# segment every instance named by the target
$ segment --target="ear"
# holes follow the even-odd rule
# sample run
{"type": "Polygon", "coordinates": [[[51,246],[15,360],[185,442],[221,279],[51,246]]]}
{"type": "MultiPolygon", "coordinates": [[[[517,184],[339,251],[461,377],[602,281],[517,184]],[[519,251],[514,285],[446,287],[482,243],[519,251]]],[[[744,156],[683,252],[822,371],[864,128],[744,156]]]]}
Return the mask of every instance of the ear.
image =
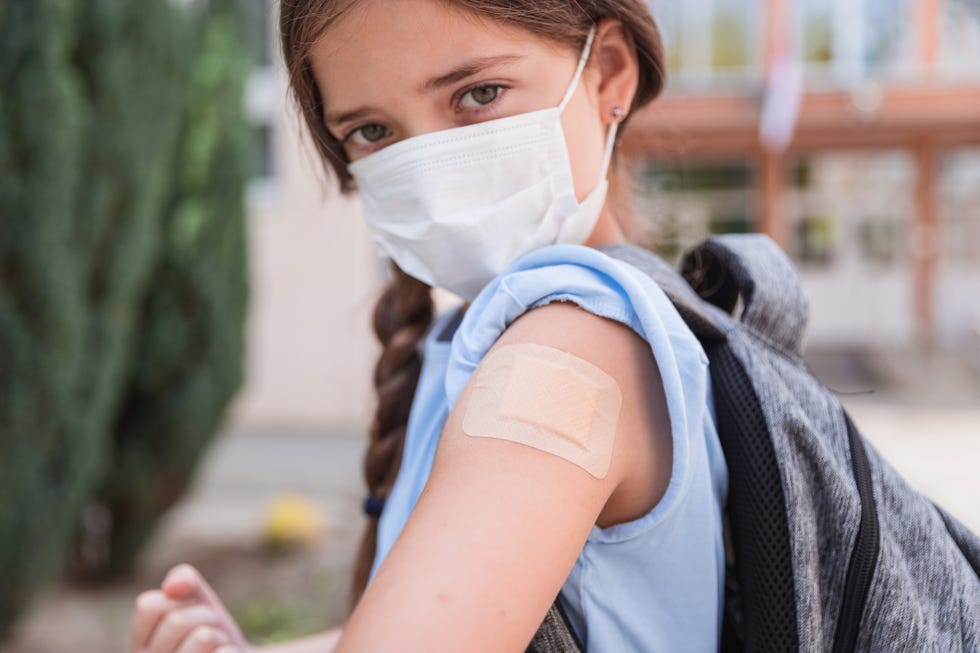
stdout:
{"type": "Polygon", "coordinates": [[[639,70],[635,45],[631,34],[618,19],[606,18],[599,21],[593,46],[600,77],[598,89],[598,104],[603,124],[622,121],[632,104],[639,83],[639,70]],[[617,106],[623,110],[622,116],[616,116],[614,111],[617,106]]]}

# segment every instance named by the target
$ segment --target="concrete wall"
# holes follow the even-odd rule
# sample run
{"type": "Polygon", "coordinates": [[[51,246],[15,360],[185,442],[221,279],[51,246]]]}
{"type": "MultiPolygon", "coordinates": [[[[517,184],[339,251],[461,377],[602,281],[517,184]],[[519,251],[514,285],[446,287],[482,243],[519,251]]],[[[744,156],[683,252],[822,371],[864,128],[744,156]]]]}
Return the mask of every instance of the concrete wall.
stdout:
{"type": "Polygon", "coordinates": [[[358,201],[342,197],[325,178],[311,147],[301,139],[297,115],[287,97],[283,71],[276,68],[255,72],[246,95],[246,107],[254,122],[271,126],[274,177],[256,180],[249,190],[249,242],[251,301],[249,310],[246,381],[232,409],[232,419],[240,426],[260,428],[266,426],[357,431],[361,433],[372,412],[374,399],[370,370],[378,352],[370,327],[371,311],[383,280],[383,262],[362,221],[358,201]]]}

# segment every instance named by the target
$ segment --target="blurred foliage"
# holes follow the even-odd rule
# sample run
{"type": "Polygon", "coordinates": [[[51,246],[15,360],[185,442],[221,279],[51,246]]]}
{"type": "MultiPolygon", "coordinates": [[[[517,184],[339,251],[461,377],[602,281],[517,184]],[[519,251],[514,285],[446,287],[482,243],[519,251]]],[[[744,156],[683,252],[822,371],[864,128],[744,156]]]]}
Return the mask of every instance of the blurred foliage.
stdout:
{"type": "Polygon", "coordinates": [[[239,625],[246,639],[259,645],[268,645],[294,639],[311,634],[322,628],[318,615],[311,609],[311,601],[290,601],[271,598],[251,601],[239,607],[230,608],[231,614],[239,625]]]}
{"type": "Polygon", "coordinates": [[[67,557],[76,576],[101,577],[127,569],[161,513],[181,495],[241,378],[246,282],[242,192],[249,160],[248,133],[240,110],[248,56],[243,54],[235,1],[181,4],[163,0],[84,2],[77,0],[36,0],[0,4],[0,331],[0,634],[37,592],[62,571],[67,557]]]}
{"type": "Polygon", "coordinates": [[[186,90],[183,118],[177,140],[176,163],[158,235],[163,250],[142,299],[139,335],[128,358],[125,388],[115,420],[111,473],[105,475],[96,500],[109,507],[114,519],[105,564],[88,565],[87,573],[126,572],[160,516],[183,492],[207,443],[219,425],[223,409],[241,382],[246,298],[245,239],[241,193],[250,168],[250,133],[240,110],[243,87],[250,61],[243,46],[236,16],[211,0],[210,15],[199,38],[199,50],[186,90]]]}

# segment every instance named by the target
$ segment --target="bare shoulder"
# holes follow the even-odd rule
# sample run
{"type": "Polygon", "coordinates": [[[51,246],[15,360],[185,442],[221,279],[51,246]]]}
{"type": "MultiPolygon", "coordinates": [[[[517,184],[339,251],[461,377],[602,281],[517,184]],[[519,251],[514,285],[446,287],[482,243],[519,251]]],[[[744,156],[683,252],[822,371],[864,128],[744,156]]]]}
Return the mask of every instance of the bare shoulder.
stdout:
{"type": "Polygon", "coordinates": [[[571,302],[555,302],[528,311],[513,322],[497,341],[487,356],[500,349],[523,344],[537,345],[564,352],[591,365],[611,379],[621,396],[621,404],[610,444],[611,452],[609,475],[615,479],[615,486],[596,522],[602,527],[639,517],[651,509],[663,495],[669,482],[672,459],[670,424],[660,373],[648,342],[627,325],[592,313],[571,302]]]}
{"type": "Polygon", "coordinates": [[[648,343],[628,326],[617,321],[594,314],[571,302],[554,302],[528,311],[522,315],[507,328],[496,343],[495,347],[519,343],[536,343],[562,349],[593,362],[618,379],[626,381],[648,359],[652,360],[648,343]]]}

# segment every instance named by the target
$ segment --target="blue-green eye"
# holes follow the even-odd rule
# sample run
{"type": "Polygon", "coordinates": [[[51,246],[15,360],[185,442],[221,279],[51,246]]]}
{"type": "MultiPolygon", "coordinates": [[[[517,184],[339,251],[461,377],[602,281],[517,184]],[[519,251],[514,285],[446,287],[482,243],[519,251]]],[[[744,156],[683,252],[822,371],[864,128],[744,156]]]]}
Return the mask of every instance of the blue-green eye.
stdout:
{"type": "Polygon", "coordinates": [[[370,124],[359,127],[348,134],[347,139],[353,140],[359,145],[370,145],[376,143],[389,135],[388,129],[382,125],[378,124],[370,124]]]}
{"type": "Polygon", "coordinates": [[[461,108],[476,109],[489,104],[496,100],[500,93],[502,86],[498,85],[484,85],[472,89],[464,94],[460,99],[461,108]]]}

